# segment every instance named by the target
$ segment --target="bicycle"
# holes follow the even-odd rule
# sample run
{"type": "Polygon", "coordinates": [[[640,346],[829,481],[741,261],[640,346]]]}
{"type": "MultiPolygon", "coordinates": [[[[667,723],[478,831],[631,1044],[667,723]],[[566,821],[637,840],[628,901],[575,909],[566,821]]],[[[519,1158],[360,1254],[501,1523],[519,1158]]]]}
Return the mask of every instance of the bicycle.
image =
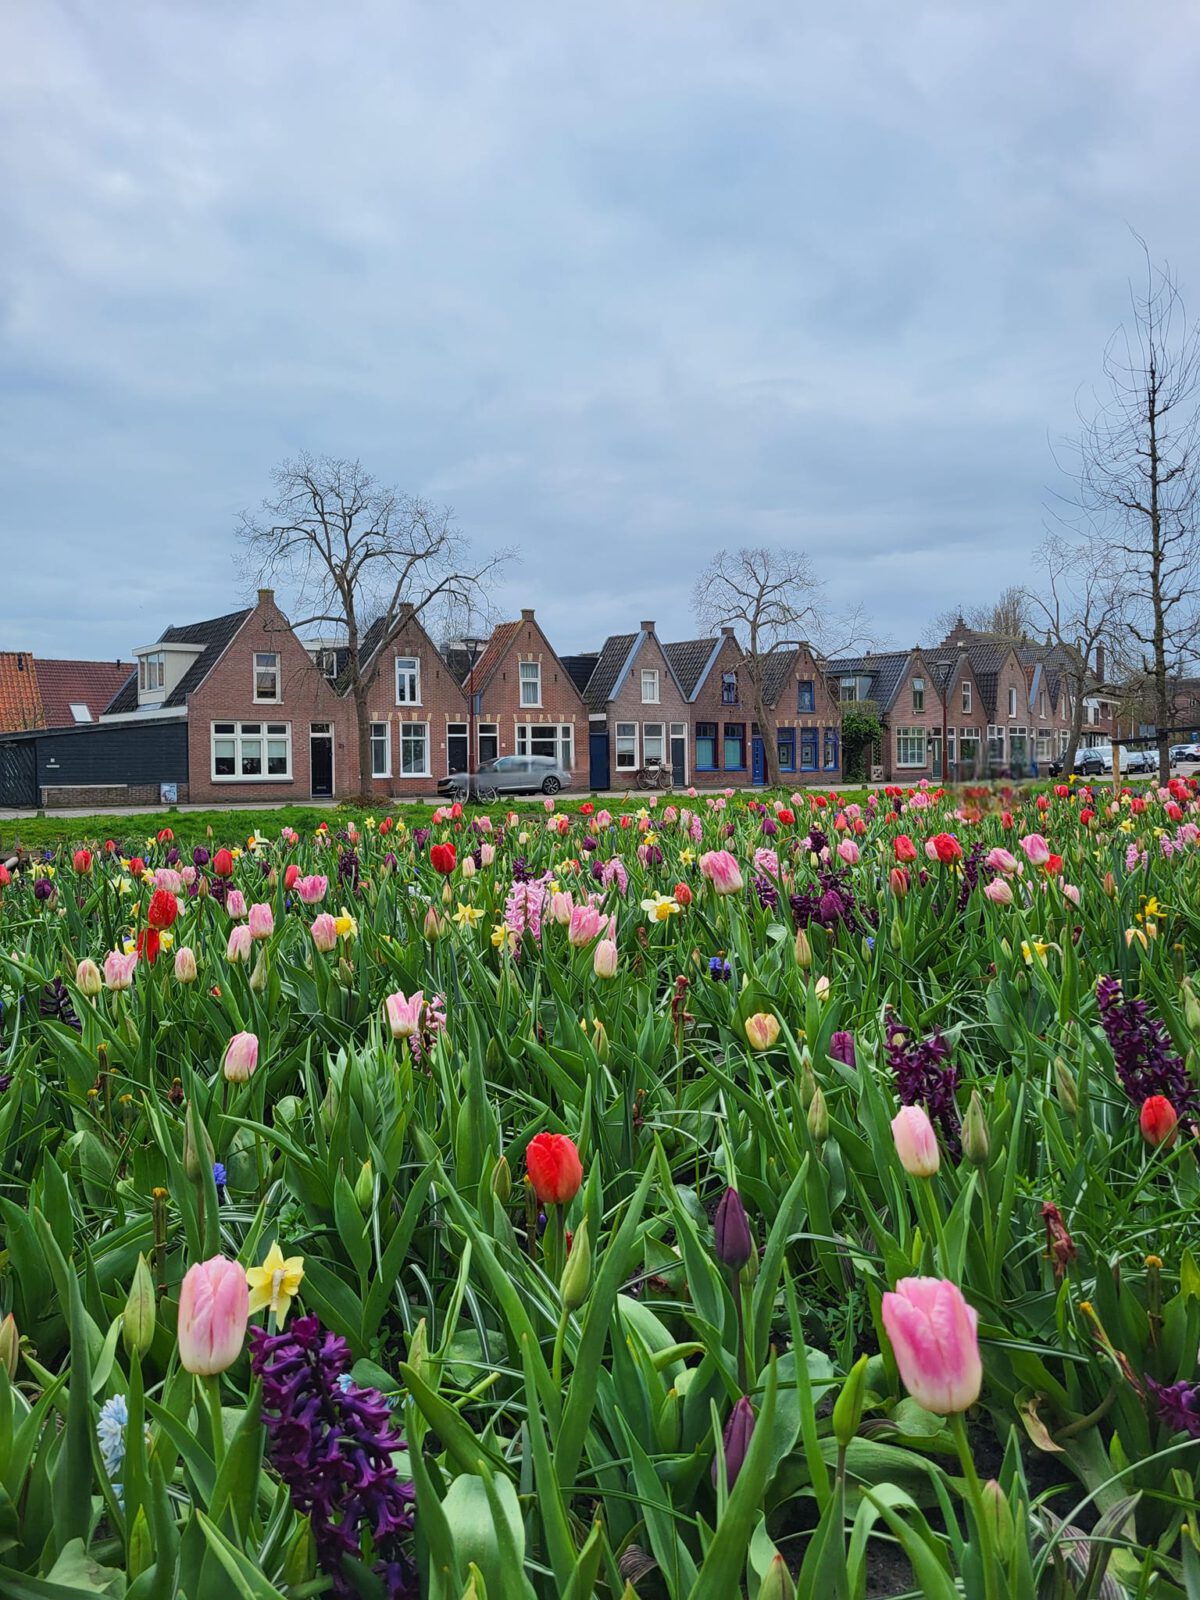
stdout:
{"type": "Polygon", "coordinates": [[[648,763],[636,771],[635,780],[638,788],[642,790],[662,789],[670,792],[673,786],[673,775],[670,766],[661,761],[648,763]]]}

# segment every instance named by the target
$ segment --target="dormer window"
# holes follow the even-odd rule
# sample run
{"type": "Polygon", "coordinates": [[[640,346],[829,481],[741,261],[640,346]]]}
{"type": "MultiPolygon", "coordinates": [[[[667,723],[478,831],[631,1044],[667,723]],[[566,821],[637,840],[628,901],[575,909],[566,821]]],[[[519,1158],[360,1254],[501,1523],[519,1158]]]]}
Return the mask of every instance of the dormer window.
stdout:
{"type": "Polygon", "coordinates": [[[859,687],[857,677],[842,677],[839,686],[839,698],[841,702],[846,703],[856,702],[859,698],[859,687]]]}
{"type": "Polygon", "coordinates": [[[160,651],[142,655],[139,659],[139,691],[143,693],[152,693],[163,689],[165,680],[165,654],[160,651]]]}
{"type": "Polygon", "coordinates": [[[254,658],[254,701],[260,703],[278,703],[281,699],[281,688],[280,655],[275,652],[256,652],[254,658]]]}
{"type": "Polygon", "coordinates": [[[798,685],[798,711],[802,713],[807,712],[812,712],[815,708],[814,680],[799,680],[798,685]]]}
{"type": "Polygon", "coordinates": [[[332,680],[337,677],[337,651],[333,649],[323,648],[316,651],[316,664],[320,673],[327,679],[332,680]]]}

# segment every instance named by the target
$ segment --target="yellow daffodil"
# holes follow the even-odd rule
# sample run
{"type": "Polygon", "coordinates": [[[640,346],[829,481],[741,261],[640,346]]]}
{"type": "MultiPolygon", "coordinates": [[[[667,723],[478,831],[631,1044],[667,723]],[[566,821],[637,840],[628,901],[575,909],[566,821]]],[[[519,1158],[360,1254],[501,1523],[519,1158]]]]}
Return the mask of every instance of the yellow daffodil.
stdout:
{"type": "Polygon", "coordinates": [[[34,865],[33,873],[34,879],[43,878],[54,878],[56,869],[52,864],[39,864],[34,865]]]}
{"type": "Polygon", "coordinates": [[[657,844],[657,836],[653,830],[648,830],[644,837],[644,842],[648,847],[657,844]]]}
{"type": "Polygon", "coordinates": [[[364,826],[369,830],[373,831],[376,826],[375,818],[368,816],[365,820],[364,826]]]}
{"type": "Polygon", "coordinates": [[[336,932],[340,938],[352,939],[357,936],[357,924],[346,908],[342,907],[339,915],[335,920],[336,932]]]}
{"type": "Polygon", "coordinates": [[[1051,947],[1049,943],[1036,940],[1031,944],[1027,941],[1022,941],[1021,952],[1026,963],[1031,965],[1035,958],[1045,961],[1047,954],[1051,947]]]}
{"type": "Polygon", "coordinates": [[[673,897],[656,893],[652,899],[641,900],[641,907],[648,915],[651,921],[658,922],[666,921],[671,916],[679,913],[680,907],[673,897]]]}
{"type": "Polygon", "coordinates": [[[284,1258],[278,1242],[274,1241],[260,1266],[245,1269],[249,1293],[249,1309],[251,1314],[265,1307],[275,1316],[277,1324],[282,1327],[286,1320],[292,1300],[298,1293],[304,1276],[304,1262],[302,1257],[284,1258]]]}
{"type": "Polygon", "coordinates": [[[160,948],[165,951],[169,951],[172,947],[174,942],[174,934],[169,930],[165,930],[160,935],[160,948]]]}
{"type": "Polygon", "coordinates": [[[485,914],[484,909],[459,902],[452,920],[460,926],[466,926],[473,929],[482,921],[485,914]]]}
{"type": "Polygon", "coordinates": [[[122,877],[117,880],[116,885],[117,892],[122,895],[127,895],[132,892],[133,888],[132,881],[127,877],[122,877]]]}
{"type": "Polygon", "coordinates": [[[1131,820],[1127,818],[1118,825],[1121,832],[1129,833],[1133,831],[1133,824],[1131,820]]]}
{"type": "Polygon", "coordinates": [[[683,866],[688,867],[692,865],[695,859],[694,852],[689,849],[684,849],[680,854],[680,861],[683,866]]]}
{"type": "Polygon", "coordinates": [[[124,954],[129,955],[136,953],[136,940],[132,938],[127,938],[123,940],[122,949],[124,954]]]}
{"type": "Polygon", "coordinates": [[[490,934],[490,943],[497,949],[510,942],[511,930],[502,922],[494,925],[490,934]]]}

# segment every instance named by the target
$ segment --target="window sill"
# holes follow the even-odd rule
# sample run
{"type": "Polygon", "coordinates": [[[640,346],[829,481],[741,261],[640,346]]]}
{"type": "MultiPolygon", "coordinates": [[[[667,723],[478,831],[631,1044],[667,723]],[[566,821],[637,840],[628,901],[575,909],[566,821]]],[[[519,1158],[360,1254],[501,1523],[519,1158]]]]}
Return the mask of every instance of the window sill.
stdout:
{"type": "Polygon", "coordinates": [[[295,782],[294,775],[213,775],[209,780],[215,783],[236,784],[276,783],[281,784],[295,782]]]}
{"type": "Polygon", "coordinates": [[[274,706],[278,707],[282,706],[282,699],[260,699],[256,697],[252,699],[252,704],[266,706],[274,706]]]}

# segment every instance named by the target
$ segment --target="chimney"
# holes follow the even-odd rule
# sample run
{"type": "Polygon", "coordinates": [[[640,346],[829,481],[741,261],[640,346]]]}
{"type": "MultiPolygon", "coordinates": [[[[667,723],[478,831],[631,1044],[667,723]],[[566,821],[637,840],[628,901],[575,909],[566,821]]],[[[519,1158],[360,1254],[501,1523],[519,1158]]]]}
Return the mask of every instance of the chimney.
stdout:
{"type": "Polygon", "coordinates": [[[650,634],[654,632],[655,624],[653,620],[643,620],[640,624],[640,628],[643,633],[650,634]]]}
{"type": "Polygon", "coordinates": [[[724,626],[721,630],[722,635],[727,638],[735,638],[735,629],[731,626],[724,626]]]}
{"type": "Polygon", "coordinates": [[[533,608],[523,608],[521,614],[522,620],[526,622],[532,622],[535,617],[535,612],[533,608]]]}
{"type": "Polygon", "coordinates": [[[1097,679],[1103,682],[1105,673],[1105,649],[1103,643],[1097,643],[1095,651],[1095,672],[1097,679]]]}
{"type": "Polygon", "coordinates": [[[270,604],[274,602],[274,590],[271,588],[258,588],[258,605],[270,604]]]}

